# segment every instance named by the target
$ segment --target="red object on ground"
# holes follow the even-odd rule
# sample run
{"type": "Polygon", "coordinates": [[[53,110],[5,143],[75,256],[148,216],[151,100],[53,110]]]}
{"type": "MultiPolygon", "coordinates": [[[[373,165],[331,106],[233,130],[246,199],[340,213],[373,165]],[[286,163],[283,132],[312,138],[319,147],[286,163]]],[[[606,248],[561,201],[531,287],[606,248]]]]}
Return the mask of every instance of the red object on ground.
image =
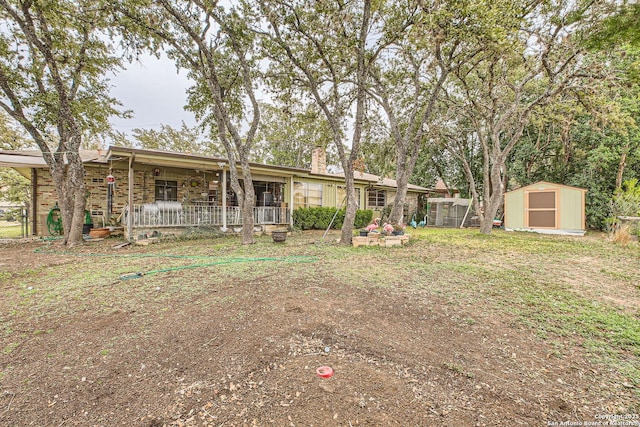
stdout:
{"type": "Polygon", "coordinates": [[[320,366],[322,367],[318,367],[316,371],[317,375],[323,378],[329,378],[333,376],[334,372],[332,368],[328,366],[320,366]]]}

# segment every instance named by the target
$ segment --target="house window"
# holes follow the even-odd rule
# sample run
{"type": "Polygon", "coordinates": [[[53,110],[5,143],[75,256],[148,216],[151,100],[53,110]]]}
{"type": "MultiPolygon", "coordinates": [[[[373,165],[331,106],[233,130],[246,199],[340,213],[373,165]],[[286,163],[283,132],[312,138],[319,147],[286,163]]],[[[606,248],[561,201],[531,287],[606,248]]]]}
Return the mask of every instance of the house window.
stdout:
{"type": "MultiPolygon", "coordinates": [[[[346,207],[346,199],[345,201],[346,193],[346,187],[342,186],[337,186],[336,193],[336,203],[338,208],[342,203],[342,207],[346,207]]],[[[357,206],[359,209],[360,205],[360,188],[355,188],[355,193],[357,201],[357,206]]]]}
{"type": "Polygon", "coordinates": [[[155,201],[177,201],[177,181],[155,180],[155,201]]]}
{"type": "Polygon", "coordinates": [[[322,184],[309,183],[303,182],[294,182],[294,190],[293,194],[294,198],[294,209],[301,207],[307,208],[310,207],[322,207],[322,184]]]}
{"type": "Polygon", "coordinates": [[[386,205],[386,191],[377,189],[373,189],[367,191],[368,199],[368,208],[384,208],[386,205]]]}

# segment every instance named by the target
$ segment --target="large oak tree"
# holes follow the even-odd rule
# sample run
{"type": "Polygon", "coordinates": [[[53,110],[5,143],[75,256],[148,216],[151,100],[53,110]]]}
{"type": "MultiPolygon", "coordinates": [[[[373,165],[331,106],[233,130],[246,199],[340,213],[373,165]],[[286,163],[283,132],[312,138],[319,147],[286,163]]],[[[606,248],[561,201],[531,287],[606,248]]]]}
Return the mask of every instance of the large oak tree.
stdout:
{"type": "Polygon", "coordinates": [[[500,23],[494,18],[503,11],[496,7],[490,8],[486,2],[455,0],[447,2],[426,2],[418,0],[400,4],[391,1],[386,9],[382,37],[385,42],[383,53],[372,57],[372,70],[368,93],[385,114],[389,139],[394,145],[395,170],[397,189],[389,218],[389,222],[398,223],[402,221],[408,185],[422,150],[429,149],[433,141],[430,134],[434,121],[438,121],[437,101],[451,74],[463,64],[475,58],[483,49],[481,45],[470,41],[504,28],[509,23],[507,19],[500,23]]]}
{"type": "Polygon", "coordinates": [[[519,5],[516,1],[505,8],[505,16],[517,16],[511,31],[490,39],[482,38],[476,41],[483,49],[483,56],[474,61],[456,69],[454,83],[447,88],[447,100],[450,110],[449,119],[444,128],[450,150],[462,164],[481,223],[481,233],[491,233],[494,218],[502,204],[506,185],[507,161],[511,152],[520,141],[525,128],[538,109],[555,101],[563,94],[570,92],[577,93],[588,84],[588,77],[596,78],[594,71],[584,59],[584,50],[572,35],[583,17],[595,13],[596,4],[588,4],[588,12],[578,3],[530,3],[519,5]],[[482,181],[478,183],[473,173],[470,155],[476,153],[481,157],[482,181]],[[468,150],[469,144],[477,150],[468,150]]]}
{"type": "Polygon", "coordinates": [[[169,58],[174,60],[177,66],[187,71],[189,78],[196,83],[189,90],[189,108],[209,127],[212,137],[218,139],[225,148],[230,172],[230,184],[237,197],[242,213],[243,228],[242,233],[243,244],[251,244],[255,241],[253,236],[255,195],[249,164],[260,120],[260,107],[256,93],[259,82],[259,58],[256,53],[254,33],[246,29],[252,20],[250,8],[239,5],[223,6],[215,2],[201,0],[178,2],[167,0],[150,1],[144,0],[128,0],[118,5],[118,12],[121,16],[123,27],[131,30],[126,34],[134,45],[148,45],[155,50],[165,49],[169,58]],[[240,184],[240,173],[244,184],[240,184]]]}
{"type": "Polygon", "coordinates": [[[384,41],[373,36],[380,27],[381,2],[369,1],[347,3],[324,0],[313,2],[290,0],[273,0],[263,2],[260,10],[269,22],[268,30],[257,28],[256,32],[265,38],[265,46],[272,61],[271,74],[280,77],[280,84],[291,85],[304,91],[317,105],[324,115],[331,131],[332,142],[337,151],[344,174],[346,190],[346,208],[340,241],[344,244],[350,244],[358,202],[354,184],[354,164],[360,156],[360,146],[366,107],[366,84],[370,70],[371,58],[379,52],[379,43],[384,41]]]}
{"type": "Polygon", "coordinates": [[[79,154],[83,133],[99,133],[107,129],[109,116],[120,114],[112,107],[118,103],[109,96],[109,88],[104,77],[106,72],[118,67],[120,63],[108,41],[109,16],[100,0],[0,0],[0,15],[2,22],[0,29],[0,107],[14,120],[20,124],[39,147],[49,168],[58,196],[64,232],[64,243],[71,246],[82,242],[82,227],[86,200],[83,164],[79,154]]]}

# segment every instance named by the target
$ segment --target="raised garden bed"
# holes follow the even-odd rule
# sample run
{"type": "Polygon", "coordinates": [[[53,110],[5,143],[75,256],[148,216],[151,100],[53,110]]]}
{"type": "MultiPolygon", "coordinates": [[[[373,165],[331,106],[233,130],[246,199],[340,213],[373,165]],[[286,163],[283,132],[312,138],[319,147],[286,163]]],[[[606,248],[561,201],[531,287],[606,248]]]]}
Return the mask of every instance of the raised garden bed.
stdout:
{"type": "Polygon", "coordinates": [[[410,236],[407,234],[396,236],[380,236],[378,232],[376,236],[371,236],[372,232],[366,237],[357,236],[352,238],[352,244],[354,247],[365,246],[379,246],[386,247],[397,246],[401,246],[405,244],[409,241],[410,236]]]}

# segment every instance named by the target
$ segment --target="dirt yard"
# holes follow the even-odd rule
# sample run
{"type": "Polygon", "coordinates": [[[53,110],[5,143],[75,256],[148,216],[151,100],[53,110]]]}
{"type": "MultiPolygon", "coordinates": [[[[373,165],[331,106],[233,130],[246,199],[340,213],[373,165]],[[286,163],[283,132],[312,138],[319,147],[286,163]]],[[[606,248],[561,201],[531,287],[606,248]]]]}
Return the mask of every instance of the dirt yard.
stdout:
{"type": "MultiPolygon", "coordinates": [[[[582,423],[612,420],[615,415],[640,423],[637,384],[615,369],[594,360],[579,336],[542,336],[508,309],[479,294],[452,295],[433,275],[442,271],[457,271],[454,265],[437,263],[442,243],[419,239],[403,248],[346,248],[317,244],[319,233],[292,236],[279,246],[264,238],[251,248],[199,240],[113,249],[112,238],[65,253],[61,247],[38,242],[0,245],[0,426],[378,426],[543,426],[570,421],[582,423]],[[315,371],[319,366],[331,366],[335,373],[331,378],[320,378],[315,371]],[[120,280],[120,276],[133,271],[149,272],[138,279],[120,280]],[[216,261],[232,254],[235,260],[216,261]]],[[[611,281],[632,306],[624,308],[637,318],[638,286],[626,286],[628,277],[611,281]]],[[[578,268],[561,281],[568,284],[604,280],[578,268]]],[[[460,248],[460,261],[475,256],[482,262],[482,240],[477,248],[460,248]]],[[[474,288],[501,276],[480,276],[474,288]]],[[[601,300],[620,296],[606,294],[601,300]]]]}

